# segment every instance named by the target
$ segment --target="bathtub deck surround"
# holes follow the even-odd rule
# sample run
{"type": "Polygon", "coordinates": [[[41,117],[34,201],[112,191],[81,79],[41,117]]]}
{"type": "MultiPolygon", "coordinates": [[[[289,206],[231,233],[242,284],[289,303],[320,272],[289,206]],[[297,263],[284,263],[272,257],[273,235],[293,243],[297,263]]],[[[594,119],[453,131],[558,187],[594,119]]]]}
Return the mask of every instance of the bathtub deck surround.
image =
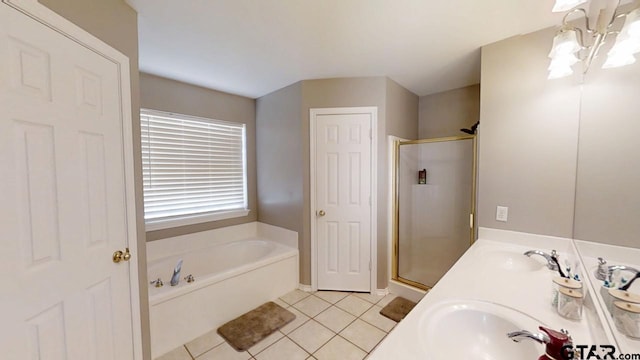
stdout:
{"type": "Polygon", "coordinates": [[[297,288],[299,281],[299,253],[297,247],[297,233],[257,222],[151,242],[147,244],[148,258],[148,276],[150,280],[162,279],[164,286],[149,285],[149,293],[152,357],[157,357],[261,305],[297,288]],[[183,279],[175,286],[169,286],[169,280],[176,263],[182,259],[181,277],[193,276],[194,281],[190,282],[183,279]]]}
{"type": "Polygon", "coordinates": [[[204,335],[178,347],[156,360],[179,360],[246,359],[265,360],[270,359],[303,360],[307,359],[330,360],[362,360],[396,326],[395,322],[380,315],[379,311],[396,297],[392,294],[382,296],[363,293],[356,293],[329,291],[308,292],[295,290],[279,297],[275,302],[295,314],[297,319],[244,352],[237,352],[217,334],[215,329],[204,335]]]}

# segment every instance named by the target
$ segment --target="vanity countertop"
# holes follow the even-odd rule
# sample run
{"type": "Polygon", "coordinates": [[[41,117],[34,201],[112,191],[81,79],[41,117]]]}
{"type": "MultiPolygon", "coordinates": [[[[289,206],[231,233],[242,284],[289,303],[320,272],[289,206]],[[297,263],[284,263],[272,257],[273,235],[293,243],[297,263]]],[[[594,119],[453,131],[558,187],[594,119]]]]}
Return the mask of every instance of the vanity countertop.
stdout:
{"type": "MultiPolygon", "coordinates": [[[[444,303],[455,301],[460,303],[477,301],[495,304],[518,311],[538,320],[540,324],[556,330],[565,329],[569,331],[575,344],[609,344],[613,341],[611,331],[604,323],[603,314],[594,303],[594,299],[591,295],[592,290],[586,283],[584,288],[585,296],[582,320],[569,320],[560,316],[552,305],[553,284],[552,279],[559,274],[548,269],[544,258],[539,256],[525,257],[523,252],[534,249],[550,252],[553,248],[559,253],[561,266],[570,268],[582,278],[585,272],[573,241],[569,239],[481,228],[478,239],[435,286],[377,347],[368,358],[372,360],[405,359],[441,359],[425,346],[424,329],[429,326],[437,328],[438,324],[430,324],[434,319],[429,314],[444,303]]],[[[544,346],[536,343],[541,355],[544,351],[544,346]]],[[[537,328],[524,329],[538,333],[537,328]]],[[[504,333],[505,341],[511,342],[504,333]]]]}

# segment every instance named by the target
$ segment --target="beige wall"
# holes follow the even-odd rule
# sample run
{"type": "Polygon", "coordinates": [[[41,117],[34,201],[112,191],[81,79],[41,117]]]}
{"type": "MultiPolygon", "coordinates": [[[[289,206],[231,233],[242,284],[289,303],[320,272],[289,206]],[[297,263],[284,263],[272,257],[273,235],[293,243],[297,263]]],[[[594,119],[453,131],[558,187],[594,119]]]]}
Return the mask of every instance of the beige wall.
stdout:
{"type": "Polygon", "coordinates": [[[233,95],[180,82],[148,74],[140,73],[140,102],[142,108],[178,113],[187,115],[203,117],[246,124],[247,148],[247,178],[248,200],[250,212],[247,216],[243,217],[148,232],[146,241],[150,241],[244,223],[257,220],[257,185],[256,153],[255,100],[241,96],[233,95]]]}
{"type": "Polygon", "coordinates": [[[418,97],[389,79],[382,77],[312,80],[303,81],[260,98],[257,102],[257,132],[259,175],[259,220],[298,231],[301,263],[300,270],[300,281],[304,284],[311,284],[310,213],[310,165],[309,110],[313,108],[377,106],[378,110],[378,230],[377,248],[378,252],[378,288],[385,288],[387,284],[387,151],[386,138],[388,134],[412,138],[417,137],[417,119],[418,97]],[[262,174],[272,174],[273,178],[262,174]]]}
{"type": "Polygon", "coordinates": [[[580,90],[573,77],[551,81],[547,80],[548,52],[554,33],[554,28],[508,39],[483,47],[482,52],[482,79],[480,127],[478,209],[479,226],[557,236],[572,237],[578,133],[580,90]],[[496,205],[509,206],[509,218],[507,223],[495,221],[496,205]]]}
{"type": "Polygon", "coordinates": [[[423,139],[467,135],[459,130],[462,128],[469,128],[479,120],[480,116],[480,85],[477,84],[466,87],[420,97],[419,102],[419,138],[423,139]]]}
{"type": "Polygon", "coordinates": [[[137,13],[122,0],[40,0],[41,3],[126,55],[130,61],[132,117],[134,158],[134,168],[137,225],[138,233],[138,246],[137,250],[142,324],[143,355],[145,359],[150,359],[149,315],[148,304],[146,255],[142,187],[139,107],[138,46],[137,13]]]}
{"type": "MultiPolygon", "coordinates": [[[[301,234],[303,230],[302,214],[303,210],[303,185],[301,180],[303,175],[302,124],[302,83],[299,82],[257,99],[256,121],[257,133],[256,147],[257,151],[258,193],[258,221],[296,231],[301,234]]],[[[299,237],[299,246],[301,254],[309,251],[299,237]]]]}

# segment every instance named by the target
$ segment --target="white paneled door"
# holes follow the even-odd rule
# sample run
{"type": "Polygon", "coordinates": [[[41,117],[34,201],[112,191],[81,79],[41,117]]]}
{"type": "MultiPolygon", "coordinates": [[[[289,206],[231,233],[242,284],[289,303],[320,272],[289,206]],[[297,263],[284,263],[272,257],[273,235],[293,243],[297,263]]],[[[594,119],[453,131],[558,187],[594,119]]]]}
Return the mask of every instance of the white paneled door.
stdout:
{"type": "Polygon", "coordinates": [[[338,109],[333,112],[312,112],[312,124],[315,136],[315,168],[310,175],[314,178],[315,196],[315,225],[315,234],[317,274],[317,289],[328,290],[371,291],[372,205],[372,126],[374,114],[369,111],[354,111],[350,109],[343,113],[338,109]]]}
{"type": "MultiPolygon", "coordinates": [[[[123,103],[121,64],[109,59],[4,3],[0,3],[0,236],[2,240],[0,299],[0,358],[13,360],[34,359],[58,360],[67,359],[135,359],[134,338],[139,330],[134,323],[138,293],[130,275],[136,259],[114,263],[112,256],[115,250],[135,249],[136,243],[127,206],[126,156],[123,124],[131,119],[124,115],[129,106],[128,100],[123,103]]],[[[41,15],[45,9],[33,1],[41,15]]]]}

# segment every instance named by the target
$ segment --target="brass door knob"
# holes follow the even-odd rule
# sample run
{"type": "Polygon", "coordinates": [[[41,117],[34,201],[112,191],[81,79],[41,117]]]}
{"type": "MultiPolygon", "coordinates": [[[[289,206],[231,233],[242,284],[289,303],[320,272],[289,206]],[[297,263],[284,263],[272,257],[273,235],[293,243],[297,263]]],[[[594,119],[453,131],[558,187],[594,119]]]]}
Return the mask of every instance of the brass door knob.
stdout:
{"type": "Polygon", "coordinates": [[[129,248],[127,247],[124,252],[120,250],[118,250],[113,253],[112,259],[114,263],[118,263],[122,261],[129,261],[131,257],[131,254],[129,248]]]}
{"type": "Polygon", "coordinates": [[[323,210],[319,210],[318,213],[319,217],[320,215],[321,217],[326,215],[326,212],[323,210]]]}

